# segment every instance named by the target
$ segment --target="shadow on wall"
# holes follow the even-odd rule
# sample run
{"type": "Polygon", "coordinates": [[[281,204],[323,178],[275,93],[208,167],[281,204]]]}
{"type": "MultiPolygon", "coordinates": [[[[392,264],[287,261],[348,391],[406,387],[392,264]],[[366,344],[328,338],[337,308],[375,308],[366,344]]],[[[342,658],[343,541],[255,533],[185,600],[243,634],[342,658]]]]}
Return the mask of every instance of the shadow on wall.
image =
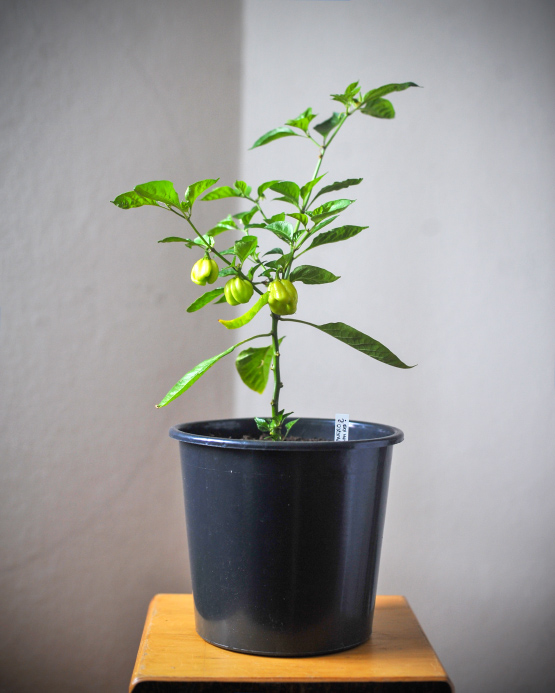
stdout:
{"type": "MultiPolygon", "coordinates": [[[[170,179],[182,190],[193,181],[218,175],[228,180],[237,178],[240,102],[241,3],[237,0],[168,1],[163,3],[53,0],[47,3],[4,3],[0,42],[3,108],[0,130],[4,155],[2,257],[0,292],[2,298],[0,420],[1,495],[0,506],[2,557],[0,687],[1,691],[122,691],[127,686],[149,601],[155,593],[190,590],[178,450],[166,434],[172,424],[197,418],[232,414],[232,369],[213,369],[189,397],[160,411],[153,406],[183,373],[206,356],[207,343],[217,354],[228,346],[228,335],[209,314],[185,315],[185,309],[199,293],[189,280],[190,267],[198,257],[172,245],[155,245],[163,236],[185,233],[157,210],[121,212],[108,203],[117,194],[147,180],[170,179]]],[[[220,219],[218,203],[199,211],[201,227],[220,219]]]]}

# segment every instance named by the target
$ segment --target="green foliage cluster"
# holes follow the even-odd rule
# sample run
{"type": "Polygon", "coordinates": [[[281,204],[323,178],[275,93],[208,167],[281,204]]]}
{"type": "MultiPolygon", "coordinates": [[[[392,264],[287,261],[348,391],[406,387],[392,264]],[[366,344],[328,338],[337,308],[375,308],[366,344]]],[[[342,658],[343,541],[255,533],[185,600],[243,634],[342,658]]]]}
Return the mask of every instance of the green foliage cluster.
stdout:
{"type": "Polygon", "coordinates": [[[293,181],[275,179],[260,184],[255,191],[244,181],[238,180],[231,186],[216,186],[220,179],[204,179],[188,186],[181,200],[171,181],[150,181],[116,197],[112,203],[123,209],[154,206],[181,217],[193,232],[192,238],[172,236],[162,239],[159,243],[177,243],[203,252],[203,257],[192,266],[191,280],[199,285],[213,284],[219,278],[226,279],[226,285],[203,292],[187,309],[188,313],[197,311],[214,302],[235,305],[248,302],[256,293],[256,301],[242,316],[218,321],[228,329],[236,329],[245,325],[268,305],[271,318],[271,328],[267,333],[255,335],[200,363],[176,383],[157,406],[163,407],[185,392],[215,363],[247,342],[260,338],[271,338],[270,345],[242,350],[235,361],[242,382],[258,393],[264,392],[272,371],[274,383],[270,417],[254,419],[262,433],[275,440],[283,440],[295,421],[285,420],[292,413],[278,408],[281,387],[279,322],[295,322],[311,326],[384,363],[400,368],[410,368],[385,346],[369,336],[341,322],[318,325],[288,317],[297,311],[298,294],[294,282],[316,285],[338,281],[339,277],[325,269],[307,264],[298,264],[299,258],[314,248],[347,240],[361,233],[368,226],[338,225],[329,228],[354,201],[343,197],[322,201],[322,197],[359,185],[363,179],[351,178],[318,187],[325,174],[320,174],[321,163],[329,147],[347,120],[358,112],[378,119],[392,119],[395,115],[393,104],[383,96],[418,86],[412,82],[390,84],[362,93],[358,82],[353,82],[340,94],[332,94],[332,99],[344,108],[322,122],[311,125],[317,116],[310,107],[295,118],[261,136],[253,145],[253,149],[286,137],[302,137],[318,148],[317,162],[312,178],[301,185],[293,181]],[[195,203],[225,199],[240,198],[248,203],[248,209],[227,217],[203,233],[198,230],[192,218],[195,203]],[[270,216],[265,214],[263,206],[272,192],[283,205],[283,212],[270,216]],[[272,234],[279,244],[264,254],[260,248],[258,236],[272,234]],[[231,231],[239,232],[240,236],[231,246],[218,249],[219,237],[231,231]]]}

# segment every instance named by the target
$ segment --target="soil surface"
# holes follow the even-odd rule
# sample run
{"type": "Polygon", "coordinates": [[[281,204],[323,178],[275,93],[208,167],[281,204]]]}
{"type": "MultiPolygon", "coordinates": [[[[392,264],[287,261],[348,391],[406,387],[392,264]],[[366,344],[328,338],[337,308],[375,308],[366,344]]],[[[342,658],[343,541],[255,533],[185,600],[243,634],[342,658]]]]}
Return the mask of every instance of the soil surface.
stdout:
{"type": "MultiPolygon", "coordinates": [[[[321,438],[305,438],[294,436],[287,436],[286,441],[275,441],[279,442],[332,442],[327,439],[321,438]]],[[[271,438],[262,434],[258,437],[256,437],[245,435],[242,438],[242,440],[271,440],[271,438]]]]}
{"type": "MultiPolygon", "coordinates": [[[[273,441],[277,442],[334,442],[329,439],[321,438],[305,438],[294,436],[288,436],[285,441],[273,441]]],[[[248,435],[244,435],[240,438],[229,436],[224,438],[231,440],[262,441],[271,441],[272,439],[264,434],[261,434],[257,437],[248,435]]],[[[222,438],[223,436],[212,434],[203,434],[207,437],[218,438],[222,438]]]]}

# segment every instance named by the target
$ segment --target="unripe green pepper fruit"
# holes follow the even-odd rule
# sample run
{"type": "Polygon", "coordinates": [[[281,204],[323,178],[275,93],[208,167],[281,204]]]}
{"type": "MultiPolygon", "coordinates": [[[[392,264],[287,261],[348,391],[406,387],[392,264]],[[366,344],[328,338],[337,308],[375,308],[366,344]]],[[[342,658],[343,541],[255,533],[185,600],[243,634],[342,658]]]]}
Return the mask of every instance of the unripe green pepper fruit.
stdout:
{"type": "Polygon", "coordinates": [[[191,271],[191,279],[195,284],[203,286],[208,282],[210,284],[214,283],[218,277],[219,271],[218,265],[212,258],[205,256],[195,263],[191,271]]]}
{"type": "Polygon", "coordinates": [[[286,279],[278,279],[270,283],[269,288],[269,298],[268,302],[272,312],[277,315],[290,315],[295,313],[297,309],[298,294],[292,282],[286,279]]]}
{"type": "Polygon", "coordinates": [[[234,306],[243,303],[248,303],[252,296],[254,289],[252,283],[239,277],[234,277],[227,282],[224,288],[224,292],[226,300],[230,305],[234,306]]]}

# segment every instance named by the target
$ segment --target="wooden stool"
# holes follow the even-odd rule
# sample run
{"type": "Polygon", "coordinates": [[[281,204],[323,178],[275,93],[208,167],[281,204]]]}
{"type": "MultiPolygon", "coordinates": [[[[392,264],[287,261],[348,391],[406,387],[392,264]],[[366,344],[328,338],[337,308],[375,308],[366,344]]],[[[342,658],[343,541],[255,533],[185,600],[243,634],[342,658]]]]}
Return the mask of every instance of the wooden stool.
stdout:
{"type": "Polygon", "coordinates": [[[377,596],[372,635],[367,643],[347,651],[315,657],[283,658],[266,657],[236,653],[213,646],[201,639],[195,632],[193,599],[191,594],[160,594],[155,596],[150,605],[130,685],[132,693],[194,692],[213,693],[251,693],[263,691],[267,693],[366,693],[403,691],[448,693],[455,690],[404,597],[400,596],[377,596]]]}

